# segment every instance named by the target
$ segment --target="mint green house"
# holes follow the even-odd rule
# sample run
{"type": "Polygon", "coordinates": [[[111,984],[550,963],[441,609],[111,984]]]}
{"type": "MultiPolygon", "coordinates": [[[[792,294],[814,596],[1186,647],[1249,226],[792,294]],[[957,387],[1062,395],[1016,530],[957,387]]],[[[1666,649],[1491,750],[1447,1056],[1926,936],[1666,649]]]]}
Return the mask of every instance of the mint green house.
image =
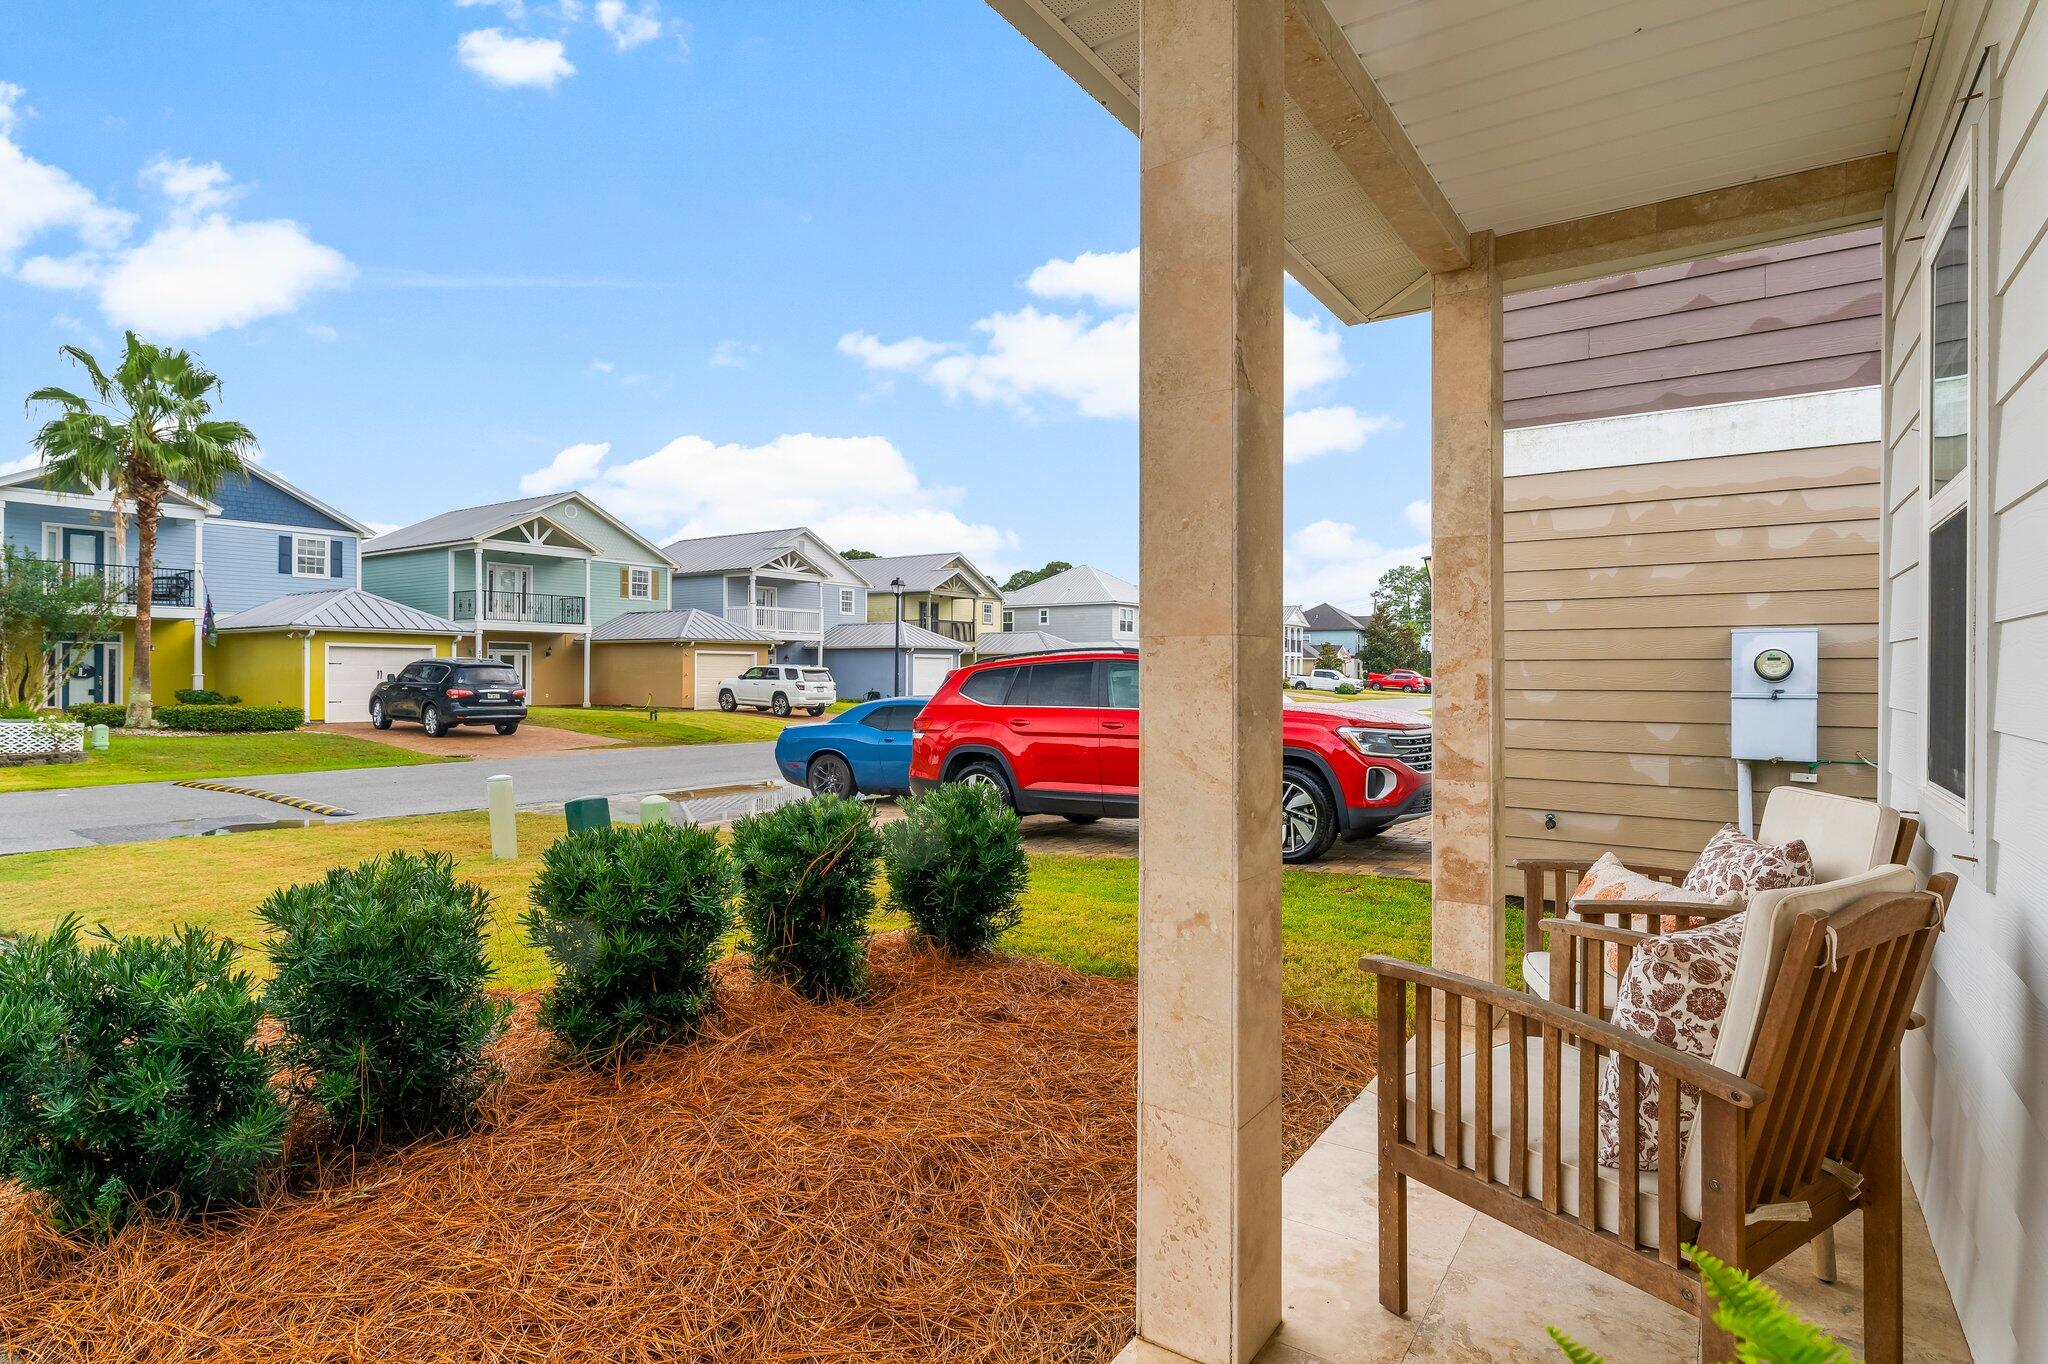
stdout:
{"type": "Polygon", "coordinates": [[[362,547],[363,584],[367,590],[453,621],[466,630],[463,646],[477,657],[500,660],[519,671],[534,704],[589,705],[592,690],[592,631],[628,612],[669,610],[673,565],[661,550],[582,494],[572,492],[516,500],[448,512],[372,539],[362,547]]]}

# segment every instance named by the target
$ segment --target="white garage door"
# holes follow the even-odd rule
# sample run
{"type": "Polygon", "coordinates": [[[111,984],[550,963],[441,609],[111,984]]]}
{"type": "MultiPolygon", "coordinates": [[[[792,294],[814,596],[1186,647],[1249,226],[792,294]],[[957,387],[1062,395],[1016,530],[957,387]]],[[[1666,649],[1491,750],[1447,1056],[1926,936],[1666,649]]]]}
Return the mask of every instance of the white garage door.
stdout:
{"type": "Polygon", "coordinates": [[[432,649],[418,646],[383,646],[336,644],[327,647],[324,721],[333,722],[363,722],[368,720],[368,707],[371,691],[379,681],[396,673],[413,661],[432,655],[432,649]]]}
{"type": "Polygon", "coordinates": [[[913,654],[910,681],[910,695],[917,697],[931,697],[943,683],[954,664],[954,656],[945,654],[913,654]]]}
{"type": "Polygon", "coordinates": [[[718,685],[723,679],[734,677],[756,665],[756,655],[750,652],[736,652],[697,650],[694,656],[695,681],[694,704],[697,709],[717,709],[718,685]]]}

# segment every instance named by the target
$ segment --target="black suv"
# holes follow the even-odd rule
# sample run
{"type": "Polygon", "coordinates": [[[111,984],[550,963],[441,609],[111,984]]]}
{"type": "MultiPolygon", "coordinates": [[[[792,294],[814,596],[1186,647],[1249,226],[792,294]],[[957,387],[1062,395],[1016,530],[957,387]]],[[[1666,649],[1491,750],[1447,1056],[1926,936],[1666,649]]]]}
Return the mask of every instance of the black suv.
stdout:
{"type": "Polygon", "coordinates": [[[379,684],[372,691],[369,704],[370,718],[377,729],[388,729],[394,719],[417,720],[431,737],[439,737],[462,724],[492,724],[500,735],[512,735],[527,716],[526,691],[514,669],[499,661],[467,658],[418,660],[379,684]]]}

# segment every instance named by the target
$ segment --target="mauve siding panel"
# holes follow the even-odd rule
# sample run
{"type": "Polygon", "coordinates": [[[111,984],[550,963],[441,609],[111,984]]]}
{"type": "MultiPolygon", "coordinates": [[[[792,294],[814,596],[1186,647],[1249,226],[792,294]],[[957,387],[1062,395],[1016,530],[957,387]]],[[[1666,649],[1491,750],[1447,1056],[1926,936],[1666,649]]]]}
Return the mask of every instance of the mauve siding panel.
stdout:
{"type": "Polygon", "coordinates": [[[1504,412],[1508,426],[1536,425],[1878,383],[1882,292],[1881,252],[1873,229],[1515,295],[1507,301],[1504,323],[1504,412]]]}

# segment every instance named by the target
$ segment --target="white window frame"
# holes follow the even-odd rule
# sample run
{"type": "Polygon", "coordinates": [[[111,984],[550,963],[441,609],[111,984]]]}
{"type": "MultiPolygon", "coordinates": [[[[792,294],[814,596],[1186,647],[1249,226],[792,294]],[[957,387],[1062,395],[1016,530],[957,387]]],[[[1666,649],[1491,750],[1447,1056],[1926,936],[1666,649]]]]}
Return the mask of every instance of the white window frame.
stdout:
{"type": "Polygon", "coordinates": [[[1135,634],[1137,630],[1137,612],[1135,607],[1118,607],[1117,628],[1120,633],[1135,634]]]}
{"type": "Polygon", "coordinates": [[[856,611],[856,588],[842,586],[838,590],[838,606],[839,614],[850,615],[856,611]]]}
{"type": "Polygon", "coordinates": [[[985,626],[993,625],[995,621],[995,603],[984,600],[981,604],[981,624],[985,626]]]}
{"type": "Polygon", "coordinates": [[[1922,302],[1920,402],[1923,451],[1919,474],[1924,511],[1918,548],[1921,568],[1921,664],[1920,784],[1923,811],[1954,827],[1977,860],[1949,867],[1978,880],[1986,851],[1978,821],[1986,737],[1980,732],[1988,713],[1984,695],[1984,620],[1979,591],[1987,567],[1980,481],[1988,462],[1987,339],[1990,314],[1987,257],[1992,228],[1981,170],[1981,101],[1956,134],[1954,154],[1939,179],[1925,222],[1918,282],[1922,302]],[[1932,544],[1935,531],[1957,513],[1966,517],[1967,573],[1965,596],[1971,615],[1962,635],[1966,641],[1963,793],[1960,797],[1933,783],[1930,764],[1933,582],[1932,544]],[[1934,444],[1934,263],[1950,223],[1966,196],[1970,210],[1968,241],[1969,333],[1968,429],[1965,465],[1938,494],[1933,492],[1934,444]]]}
{"type": "Polygon", "coordinates": [[[627,570],[627,599],[637,601],[651,601],[655,599],[655,570],[650,567],[628,565],[627,570]]]}
{"type": "Polygon", "coordinates": [[[1037,613],[1037,624],[1042,627],[1049,625],[1049,609],[1040,608],[1037,613]]]}
{"type": "Polygon", "coordinates": [[[1008,632],[1014,630],[1014,611],[1005,608],[1002,614],[1002,623],[1001,627],[1004,632],[1008,632]]]}
{"type": "Polygon", "coordinates": [[[296,578],[308,578],[329,579],[332,575],[332,546],[328,537],[293,533],[292,538],[292,576],[296,578]],[[302,567],[307,545],[319,545],[320,569],[317,573],[308,571],[302,567]]]}

